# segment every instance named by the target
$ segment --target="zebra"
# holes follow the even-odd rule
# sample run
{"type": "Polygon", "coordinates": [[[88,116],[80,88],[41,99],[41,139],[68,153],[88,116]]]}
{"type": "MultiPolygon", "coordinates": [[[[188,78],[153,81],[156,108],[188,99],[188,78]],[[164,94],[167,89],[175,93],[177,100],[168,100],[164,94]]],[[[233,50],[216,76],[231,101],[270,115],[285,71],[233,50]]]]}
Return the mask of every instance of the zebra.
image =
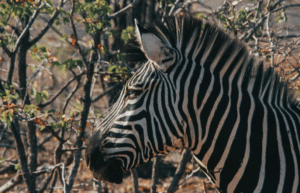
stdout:
{"type": "Polygon", "coordinates": [[[196,18],[188,14],[177,14],[179,15],[166,17],[163,22],[158,21],[146,28],[136,22],[136,32],[137,36],[127,48],[127,59],[131,62],[144,62],[124,86],[119,97],[102,123],[97,125],[97,129],[90,140],[86,150],[86,163],[96,179],[116,183],[121,183],[125,172],[160,155],[169,153],[176,149],[189,148],[198,162],[201,168],[219,192],[249,192],[293,193],[300,192],[299,179],[300,153],[300,140],[299,135],[300,121],[300,108],[296,93],[288,89],[287,82],[281,80],[278,74],[272,68],[264,66],[262,61],[258,61],[248,54],[246,46],[214,25],[196,18]]]}

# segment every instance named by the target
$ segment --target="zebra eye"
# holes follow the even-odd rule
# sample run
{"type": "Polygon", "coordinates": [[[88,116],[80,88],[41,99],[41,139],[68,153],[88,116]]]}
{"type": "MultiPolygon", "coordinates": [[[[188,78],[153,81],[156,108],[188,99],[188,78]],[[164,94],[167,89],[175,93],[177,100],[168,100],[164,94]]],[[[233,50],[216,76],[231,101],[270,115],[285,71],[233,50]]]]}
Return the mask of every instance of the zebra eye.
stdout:
{"type": "Polygon", "coordinates": [[[126,94],[127,98],[129,99],[133,99],[137,98],[142,91],[140,90],[128,90],[126,94]]]}

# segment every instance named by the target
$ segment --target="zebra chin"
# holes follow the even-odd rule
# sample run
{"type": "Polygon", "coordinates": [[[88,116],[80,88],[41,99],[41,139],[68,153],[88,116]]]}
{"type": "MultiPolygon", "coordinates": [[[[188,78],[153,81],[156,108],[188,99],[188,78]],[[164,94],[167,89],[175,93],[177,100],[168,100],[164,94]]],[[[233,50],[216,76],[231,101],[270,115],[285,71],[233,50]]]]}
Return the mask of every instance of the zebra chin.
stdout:
{"type": "Polygon", "coordinates": [[[100,181],[104,181],[112,183],[121,184],[123,181],[124,174],[117,160],[111,160],[110,162],[105,165],[104,166],[99,164],[99,165],[97,164],[96,168],[94,167],[90,167],[91,170],[94,178],[100,181]]]}
{"type": "Polygon", "coordinates": [[[93,135],[90,141],[86,150],[86,162],[88,167],[91,171],[92,173],[94,178],[100,181],[107,181],[107,182],[120,184],[123,180],[124,174],[122,167],[122,162],[119,160],[113,158],[107,159],[105,159],[106,155],[105,152],[102,152],[101,142],[102,141],[98,139],[99,135],[93,135]]]}

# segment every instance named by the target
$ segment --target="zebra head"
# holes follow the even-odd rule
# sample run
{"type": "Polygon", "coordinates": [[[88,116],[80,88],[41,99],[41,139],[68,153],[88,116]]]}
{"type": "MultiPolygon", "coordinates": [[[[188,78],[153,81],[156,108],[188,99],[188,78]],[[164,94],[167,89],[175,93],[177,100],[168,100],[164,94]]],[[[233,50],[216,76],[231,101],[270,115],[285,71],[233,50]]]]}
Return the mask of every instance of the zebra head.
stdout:
{"type": "Polygon", "coordinates": [[[174,85],[170,83],[170,73],[179,59],[179,52],[176,48],[176,42],[171,42],[170,39],[175,38],[160,30],[165,30],[167,33],[167,25],[174,30],[175,20],[167,20],[167,23],[161,24],[157,29],[157,24],[146,29],[141,26],[136,22],[136,29],[137,39],[129,49],[134,50],[126,56],[131,57],[136,61],[138,57],[145,61],[141,67],[128,81],[124,87],[116,103],[115,103],[106,117],[97,127],[97,131],[93,134],[86,151],[86,158],[87,164],[96,179],[117,183],[121,183],[125,172],[145,162],[158,155],[170,152],[177,148],[183,146],[183,135],[182,126],[180,120],[176,115],[173,105],[175,98],[177,94],[175,90],[174,85]]]}
{"type": "Polygon", "coordinates": [[[137,41],[130,48],[126,57],[131,61],[144,61],[143,65],[137,71],[128,81],[124,87],[117,101],[101,124],[97,125],[97,131],[93,135],[87,148],[86,155],[87,164],[96,179],[118,183],[122,182],[123,174],[130,169],[148,161],[155,156],[168,153],[178,148],[188,147],[195,153],[200,153],[202,133],[199,118],[199,107],[203,103],[199,100],[199,96],[206,100],[199,90],[200,84],[206,92],[210,90],[209,83],[211,79],[211,69],[223,61],[233,62],[229,56],[242,60],[246,49],[241,49],[241,45],[232,40],[219,29],[188,15],[181,15],[174,17],[168,17],[162,22],[157,22],[146,29],[142,27],[136,22],[137,41]]]}

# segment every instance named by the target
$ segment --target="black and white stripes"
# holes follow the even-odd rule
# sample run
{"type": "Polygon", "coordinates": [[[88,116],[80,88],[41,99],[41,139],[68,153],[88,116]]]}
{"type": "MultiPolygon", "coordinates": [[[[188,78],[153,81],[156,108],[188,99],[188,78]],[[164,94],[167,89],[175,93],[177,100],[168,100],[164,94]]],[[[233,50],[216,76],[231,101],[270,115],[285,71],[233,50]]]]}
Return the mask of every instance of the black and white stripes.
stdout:
{"type": "Polygon", "coordinates": [[[170,152],[177,148],[190,148],[193,152],[203,170],[215,185],[220,192],[276,192],[293,193],[300,192],[299,178],[300,150],[300,108],[294,93],[287,89],[286,83],[280,81],[278,76],[272,69],[264,67],[262,63],[258,63],[250,57],[244,45],[210,24],[203,22],[188,15],[166,18],[163,23],[157,22],[145,29],[136,23],[138,40],[129,46],[127,57],[132,62],[139,60],[145,62],[126,84],[118,100],[114,105],[105,119],[98,127],[98,131],[93,135],[87,150],[87,163],[97,179],[120,183],[124,172],[145,162],[158,155],[170,152]],[[120,177],[112,177],[111,171],[120,172],[120,177]]]}

